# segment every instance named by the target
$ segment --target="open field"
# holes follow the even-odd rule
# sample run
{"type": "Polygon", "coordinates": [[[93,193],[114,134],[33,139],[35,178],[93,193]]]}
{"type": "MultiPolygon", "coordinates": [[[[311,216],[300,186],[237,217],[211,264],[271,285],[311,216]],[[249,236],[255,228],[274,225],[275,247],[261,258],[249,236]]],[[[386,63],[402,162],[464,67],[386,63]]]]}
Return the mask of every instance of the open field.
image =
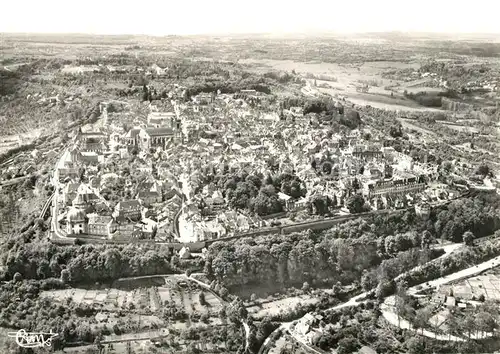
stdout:
{"type": "MultiPolygon", "coordinates": [[[[40,137],[43,129],[32,129],[26,125],[23,125],[18,128],[19,134],[17,135],[0,136],[0,154],[5,152],[11,149],[16,148],[24,144],[30,144],[36,139],[40,137]]],[[[0,126],[2,123],[2,119],[0,116],[0,126]]]]}
{"type": "Polygon", "coordinates": [[[428,135],[434,137],[438,136],[432,131],[424,129],[417,125],[413,124],[411,119],[399,118],[398,119],[404,128],[412,130],[415,130],[423,134],[424,135],[428,135]]]}
{"type": "Polygon", "coordinates": [[[450,291],[453,291],[454,296],[466,300],[471,300],[473,296],[476,300],[479,296],[484,295],[485,299],[500,300],[500,275],[494,274],[486,274],[467,279],[455,284],[440,287],[439,292],[440,294],[449,295],[450,291]]]}
{"type": "Polygon", "coordinates": [[[309,295],[300,295],[302,296],[288,297],[284,299],[267,302],[264,302],[259,305],[255,305],[247,307],[248,312],[256,319],[261,319],[267,316],[274,317],[281,313],[288,313],[294,309],[299,305],[305,306],[318,303],[320,298],[316,297],[313,297],[309,295]]]}
{"type": "MultiPolygon", "coordinates": [[[[200,304],[199,297],[202,290],[194,283],[187,281],[181,281],[173,277],[153,277],[133,279],[124,279],[116,281],[109,287],[102,286],[90,288],[75,288],[59,290],[45,291],[41,293],[40,297],[48,297],[57,301],[66,301],[67,297],[77,304],[85,304],[99,308],[106,311],[117,311],[121,309],[131,309],[148,310],[155,313],[161,310],[168,305],[183,309],[190,317],[194,314],[211,314],[216,313],[222,308],[222,303],[211,293],[204,291],[206,305],[200,304]]],[[[219,323],[218,319],[214,318],[214,324],[219,323]]]]}
{"type": "Polygon", "coordinates": [[[478,129],[474,127],[464,126],[452,124],[442,124],[449,128],[460,132],[477,133],[480,131],[478,129]]]}
{"type": "Polygon", "coordinates": [[[329,95],[336,96],[340,95],[347,98],[350,102],[360,105],[370,105],[376,108],[391,110],[422,111],[439,111],[433,108],[423,107],[412,101],[404,98],[402,94],[405,89],[414,92],[424,91],[441,92],[440,88],[417,87],[424,84],[430,79],[418,80],[408,82],[387,79],[382,77],[383,72],[389,69],[406,69],[411,68],[416,69],[420,66],[415,63],[381,61],[358,64],[342,65],[333,63],[313,62],[296,62],[291,60],[251,59],[246,59],[239,62],[252,65],[256,71],[264,71],[272,69],[290,71],[294,70],[307,78],[310,83],[316,81],[318,91],[329,95]],[[368,93],[359,92],[359,87],[368,85],[369,89],[368,93]],[[332,77],[326,81],[323,77],[332,77]]]}

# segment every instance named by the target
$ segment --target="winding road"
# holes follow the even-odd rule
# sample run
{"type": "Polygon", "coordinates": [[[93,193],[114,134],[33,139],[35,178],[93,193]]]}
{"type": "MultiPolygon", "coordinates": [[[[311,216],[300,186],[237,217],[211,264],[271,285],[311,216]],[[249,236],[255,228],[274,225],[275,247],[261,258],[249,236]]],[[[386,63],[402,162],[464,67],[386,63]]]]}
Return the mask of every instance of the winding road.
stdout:
{"type": "MultiPolygon", "coordinates": [[[[435,287],[457,280],[475,275],[500,264],[500,256],[488,261],[480,264],[428,282],[428,287],[435,287]]],[[[298,323],[306,317],[304,315],[301,319],[291,322],[282,323],[279,327],[268,336],[259,350],[259,354],[262,354],[271,344],[270,338],[274,336],[277,331],[281,331],[288,332],[295,340],[314,352],[319,353],[316,349],[312,348],[305,338],[295,331],[293,323],[298,323]]],[[[386,299],[381,307],[383,317],[392,325],[398,326],[398,318],[394,311],[394,296],[391,296],[386,299]]],[[[351,298],[346,302],[329,308],[323,311],[332,311],[347,307],[358,306],[365,302],[370,292],[365,292],[351,298]]],[[[445,253],[441,256],[429,262],[434,262],[449,256],[456,250],[464,246],[461,244],[454,243],[443,246],[438,245],[434,248],[442,248],[445,253]]],[[[444,336],[428,331],[424,331],[423,335],[432,338],[440,340],[450,340],[463,341],[463,339],[453,336],[444,336]]],[[[410,322],[400,318],[399,324],[400,328],[411,330],[410,322]]],[[[418,266],[402,274],[395,279],[396,281],[403,276],[422,268],[418,266]]],[[[409,289],[409,294],[416,294],[418,285],[409,289]]],[[[422,330],[417,333],[422,334],[422,330]]]]}

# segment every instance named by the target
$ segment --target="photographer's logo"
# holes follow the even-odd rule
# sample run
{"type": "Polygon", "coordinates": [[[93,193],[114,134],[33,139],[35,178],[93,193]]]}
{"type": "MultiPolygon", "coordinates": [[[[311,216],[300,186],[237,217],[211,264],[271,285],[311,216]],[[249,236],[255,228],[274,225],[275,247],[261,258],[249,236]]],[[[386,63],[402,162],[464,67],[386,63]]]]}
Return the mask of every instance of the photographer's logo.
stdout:
{"type": "Polygon", "coordinates": [[[38,347],[51,346],[52,342],[52,339],[58,335],[57,333],[53,333],[52,330],[48,333],[38,332],[40,333],[32,332],[26,332],[23,328],[17,332],[9,332],[8,336],[16,339],[16,343],[21,347],[26,348],[34,348],[38,347]]]}

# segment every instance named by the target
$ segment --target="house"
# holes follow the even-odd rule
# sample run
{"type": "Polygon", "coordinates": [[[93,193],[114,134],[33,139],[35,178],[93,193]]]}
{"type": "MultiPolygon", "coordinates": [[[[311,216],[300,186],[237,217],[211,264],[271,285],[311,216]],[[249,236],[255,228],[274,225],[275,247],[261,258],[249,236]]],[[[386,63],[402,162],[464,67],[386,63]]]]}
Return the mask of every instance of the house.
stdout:
{"type": "Polygon", "coordinates": [[[107,150],[106,145],[108,138],[104,133],[100,132],[79,132],[76,137],[76,141],[78,141],[81,151],[88,152],[101,152],[107,150]]]}
{"type": "Polygon", "coordinates": [[[110,237],[117,229],[117,225],[114,219],[110,216],[103,216],[96,214],[88,214],[88,234],[91,235],[106,237],[110,237]]]}
{"type": "Polygon", "coordinates": [[[158,76],[162,76],[166,75],[166,74],[168,70],[168,67],[162,68],[155,63],[156,64],[153,64],[151,68],[154,73],[158,76]]]}
{"type": "Polygon", "coordinates": [[[191,258],[191,254],[190,249],[189,247],[184,247],[179,251],[179,255],[180,259],[187,259],[191,258]]]}
{"type": "Polygon", "coordinates": [[[140,202],[136,200],[129,200],[120,202],[116,205],[115,210],[113,216],[118,222],[122,222],[128,220],[136,221],[141,219],[141,210],[142,208],[140,202]]]}
{"type": "Polygon", "coordinates": [[[281,192],[278,192],[277,194],[280,201],[284,202],[286,210],[290,210],[294,209],[294,201],[292,197],[288,195],[281,192]]]}
{"type": "Polygon", "coordinates": [[[80,185],[80,183],[75,183],[69,182],[64,186],[63,193],[63,198],[67,206],[71,205],[72,201],[76,198],[78,190],[78,188],[80,185]]]}
{"type": "Polygon", "coordinates": [[[215,212],[221,210],[225,207],[225,202],[220,192],[216,191],[215,191],[212,196],[211,198],[205,198],[204,201],[208,208],[209,212],[215,212]]]}
{"type": "Polygon", "coordinates": [[[139,134],[141,130],[140,128],[132,128],[124,135],[123,139],[126,145],[131,146],[137,146],[139,143],[139,134]]]}
{"type": "Polygon", "coordinates": [[[134,239],[140,239],[142,236],[142,224],[127,223],[129,224],[119,224],[116,226],[116,230],[113,234],[109,235],[109,240],[117,240],[128,241],[134,239]]]}
{"type": "Polygon", "coordinates": [[[162,196],[161,191],[155,190],[140,190],[137,195],[137,199],[141,201],[144,205],[150,205],[156,203],[158,203],[162,201],[162,196]]]}
{"type": "Polygon", "coordinates": [[[192,97],[193,102],[197,104],[201,104],[205,105],[213,102],[213,100],[214,96],[212,94],[203,92],[196,96],[192,97]]]}
{"type": "Polygon", "coordinates": [[[177,121],[176,113],[172,112],[150,112],[147,118],[148,126],[153,128],[168,127],[174,129],[180,129],[180,121],[177,121]]]}
{"type": "Polygon", "coordinates": [[[66,233],[69,235],[86,234],[88,230],[87,218],[84,210],[78,208],[72,207],[68,212],[66,217],[67,227],[66,233]]]}
{"type": "Polygon", "coordinates": [[[455,297],[449,296],[447,298],[446,296],[445,305],[448,307],[456,307],[457,305],[457,301],[455,297]]]}
{"type": "Polygon", "coordinates": [[[88,185],[81,183],[83,184],[79,184],[77,191],[77,196],[81,197],[82,199],[87,205],[94,204],[98,201],[99,201],[99,198],[94,192],[88,185]]]}

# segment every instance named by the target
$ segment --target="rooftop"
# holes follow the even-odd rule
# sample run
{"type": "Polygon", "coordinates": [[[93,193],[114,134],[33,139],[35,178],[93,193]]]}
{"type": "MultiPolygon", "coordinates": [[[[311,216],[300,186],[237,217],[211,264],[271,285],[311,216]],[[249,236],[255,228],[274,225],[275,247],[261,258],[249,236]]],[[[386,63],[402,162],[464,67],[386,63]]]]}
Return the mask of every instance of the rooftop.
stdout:
{"type": "Polygon", "coordinates": [[[145,128],[146,134],[148,134],[150,136],[162,136],[173,135],[174,133],[172,129],[168,128],[147,128],[146,130],[145,128]]]}

